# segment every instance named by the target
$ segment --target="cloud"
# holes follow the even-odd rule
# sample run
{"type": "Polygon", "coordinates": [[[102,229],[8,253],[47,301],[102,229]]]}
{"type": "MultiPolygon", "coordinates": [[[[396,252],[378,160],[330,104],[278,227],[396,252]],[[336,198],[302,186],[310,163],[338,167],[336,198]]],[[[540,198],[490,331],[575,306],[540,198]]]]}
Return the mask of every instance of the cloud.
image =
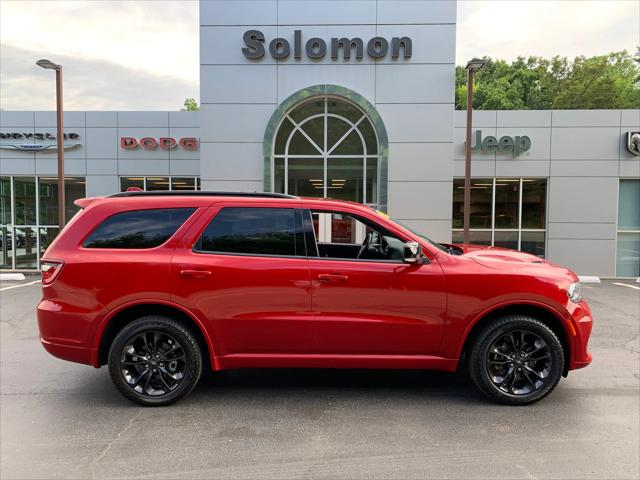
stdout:
{"type": "Polygon", "coordinates": [[[167,2],[159,1],[4,1],[0,3],[0,33],[3,44],[46,53],[59,52],[69,55],[90,57],[160,75],[171,71],[174,76],[189,80],[198,77],[198,1],[167,2]]]}
{"type": "MultiPolygon", "coordinates": [[[[180,107],[186,97],[199,97],[199,36],[198,1],[48,1],[0,0],[0,108],[15,110],[54,109],[53,74],[33,65],[38,58],[49,58],[65,66],[65,108],[79,110],[123,109],[136,110],[174,110],[180,107]]],[[[457,63],[462,65],[471,57],[484,55],[512,60],[520,55],[561,56],[595,55],[623,49],[634,51],[640,40],[640,3],[636,0],[582,1],[462,0],[458,2],[457,63]]],[[[437,48],[437,45],[426,45],[422,48],[437,48]]]]}
{"type": "Polygon", "coordinates": [[[64,65],[65,108],[71,110],[128,109],[175,110],[179,108],[186,97],[199,97],[198,2],[130,1],[19,1],[1,0],[0,5],[0,108],[7,110],[55,109],[53,73],[33,65],[39,58],[47,58],[64,65]]]}
{"type": "MultiPolygon", "coordinates": [[[[159,75],[127,67],[114,63],[87,57],[56,54],[54,60],[64,65],[63,75],[64,85],[64,104],[66,110],[178,110],[187,97],[198,97],[199,88],[197,77],[190,80],[171,75],[159,75]]],[[[0,53],[0,108],[7,110],[55,110],[55,77],[52,71],[39,68],[35,64],[36,59],[46,56],[53,56],[11,46],[2,46],[0,53]]]]}
{"type": "Polygon", "coordinates": [[[551,57],[558,55],[572,59],[579,55],[592,56],[625,49],[633,53],[640,42],[640,4],[637,0],[579,1],[545,1],[503,0],[475,1],[463,0],[458,2],[457,47],[457,64],[464,64],[472,57],[488,56],[511,60],[519,56],[535,56],[551,57]]]}

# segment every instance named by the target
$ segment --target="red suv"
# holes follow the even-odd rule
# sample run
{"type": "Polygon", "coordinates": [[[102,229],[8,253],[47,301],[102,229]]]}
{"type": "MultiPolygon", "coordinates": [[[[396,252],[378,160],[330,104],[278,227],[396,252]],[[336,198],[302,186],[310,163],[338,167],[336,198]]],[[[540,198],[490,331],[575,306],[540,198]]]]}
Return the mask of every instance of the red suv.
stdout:
{"type": "Polygon", "coordinates": [[[435,369],[453,372],[464,365],[478,388],[491,399],[508,404],[528,404],[548,395],[567,371],[587,366],[592,359],[586,348],[592,325],[591,311],[582,297],[575,273],[529,254],[498,248],[439,244],[382,213],[357,203],[274,194],[195,192],[125,192],[102,198],[87,198],[76,202],[82,209],[46,251],[42,261],[43,298],[37,308],[41,340],[46,350],[60,358],[99,367],[107,363],[114,384],[127,398],[144,405],[167,405],[187,395],[196,385],[206,362],[214,370],[254,367],[377,368],[435,369]]]}

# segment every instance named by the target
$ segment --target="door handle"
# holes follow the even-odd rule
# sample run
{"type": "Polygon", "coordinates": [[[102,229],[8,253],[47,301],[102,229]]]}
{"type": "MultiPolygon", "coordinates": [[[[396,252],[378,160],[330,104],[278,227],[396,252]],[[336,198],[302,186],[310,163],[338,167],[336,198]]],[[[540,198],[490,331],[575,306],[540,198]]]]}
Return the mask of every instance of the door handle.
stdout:
{"type": "Polygon", "coordinates": [[[319,274],[318,277],[319,280],[323,281],[336,282],[349,280],[347,275],[333,274],[319,274]]]}
{"type": "Polygon", "coordinates": [[[194,278],[198,278],[200,279],[205,278],[211,275],[212,271],[202,270],[180,270],[180,275],[194,278]]]}

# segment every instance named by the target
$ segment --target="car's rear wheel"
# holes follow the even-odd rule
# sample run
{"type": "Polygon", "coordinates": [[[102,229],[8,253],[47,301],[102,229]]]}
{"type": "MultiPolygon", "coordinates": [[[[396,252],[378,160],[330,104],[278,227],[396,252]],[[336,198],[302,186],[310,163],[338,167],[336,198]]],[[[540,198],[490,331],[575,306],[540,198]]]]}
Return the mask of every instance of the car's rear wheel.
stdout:
{"type": "Polygon", "coordinates": [[[478,335],[470,353],[469,362],[469,373],[473,381],[480,391],[493,400],[504,404],[519,405],[529,404],[540,400],[550,393],[558,384],[564,368],[564,354],[562,345],[555,333],[547,326],[535,318],[522,315],[509,315],[496,320],[485,327],[478,335]]]}
{"type": "Polygon", "coordinates": [[[181,324],[169,318],[158,316],[147,316],[138,319],[125,326],[118,334],[111,345],[108,362],[110,375],[118,390],[128,399],[145,406],[161,406],[173,403],[189,394],[198,382],[202,371],[202,353],[197,340],[191,332],[181,324]]]}

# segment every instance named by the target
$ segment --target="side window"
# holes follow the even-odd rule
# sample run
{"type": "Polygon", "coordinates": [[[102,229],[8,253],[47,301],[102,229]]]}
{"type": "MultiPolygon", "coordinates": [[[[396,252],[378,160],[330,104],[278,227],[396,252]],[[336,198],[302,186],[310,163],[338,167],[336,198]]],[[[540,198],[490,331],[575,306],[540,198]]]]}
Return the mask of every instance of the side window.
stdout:
{"type": "Polygon", "coordinates": [[[195,208],[174,208],[172,209],[160,209],[127,211],[113,215],[104,220],[90,235],[82,245],[86,248],[142,249],[156,247],[167,241],[195,210],[195,208]]]}
{"type": "Polygon", "coordinates": [[[339,212],[312,212],[314,230],[318,243],[348,244],[361,244],[368,233],[372,231],[372,228],[353,216],[339,212]]]}
{"type": "Polygon", "coordinates": [[[305,256],[304,236],[302,230],[302,219],[300,210],[289,208],[261,208],[239,207],[225,207],[212,220],[203,233],[196,246],[196,251],[204,252],[288,256],[305,256]]]}
{"type": "Polygon", "coordinates": [[[315,218],[309,210],[305,209],[302,213],[303,213],[303,228],[305,239],[306,249],[308,257],[318,257],[319,255],[316,239],[316,233],[317,235],[315,218]]]}
{"type": "Polygon", "coordinates": [[[346,213],[335,211],[312,211],[306,216],[305,229],[307,236],[307,250],[311,252],[308,256],[316,256],[323,258],[354,260],[403,261],[404,242],[388,231],[374,222],[346,213]]]}

